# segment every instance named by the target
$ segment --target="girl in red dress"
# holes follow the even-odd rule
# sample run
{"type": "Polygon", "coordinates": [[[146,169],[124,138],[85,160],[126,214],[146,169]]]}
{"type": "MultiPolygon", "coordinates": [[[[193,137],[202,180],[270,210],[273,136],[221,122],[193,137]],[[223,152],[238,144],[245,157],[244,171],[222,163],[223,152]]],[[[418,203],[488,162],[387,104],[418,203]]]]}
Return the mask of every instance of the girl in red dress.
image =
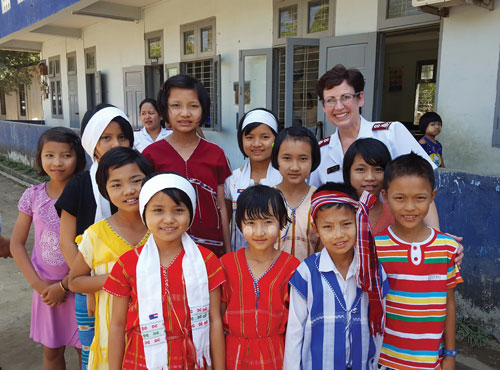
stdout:
{"type": "Polygon", "coordinates": [[[249,246],[223,256],[221,260],[227,280],[223,285],[222,305],[224,329],[226,333],[226,369],[258,369],[275,370],[282,370],[285,338],[285,331],[288,315],[289,292],[288,283],[290,278],[299,264],[299,260],[286,252],[275,250],[274,245],[281,229],[288,223],[287,211],[279,190],[263,185],[257,185],[247,189],[241,193],[237,200],[236,223],[241,230],[249,246]]]}
{"type": "Polygon", "coordinates": [[[224,337],[220,311],[221,290],[220,286],[225,280],[223,270],[217,257],[207,249],[196,245],[186,232],[192,223],[196,209],[196,191],[187,179],[171,172],[149,177],[145,182],[139,197],[139,208],[142,219],[152,234],[143,246],[125,253],[115,264],[103,289],[114,296],[109,335],[109,365],[111,370],[127,369],[203,369],[208,366],[218,369],[224,369],[224,337]]]}
{"type": "Polygon", "coordinates": [[[163,140],[151,144],[142,153],[150,163],[156,172],[172,171],[186,177],[195,188],[198,199],[194,221],[189,231],[196,243],[204,246],[211,250],[219,257],[230,250],[230,240],[228,216],[225,209],[224,184],[227,177],[231,176],[231,171],[224,153],[218,146],[199,137],[196,131],[200,124],[209,121],[210,105],[210,100],[207,92],[201,83],[193,77],[186,75],[177,75],[167,80],[160,91],[158,99],[158,106],[161,116],[171,125],[172,133],[163,140]]]}

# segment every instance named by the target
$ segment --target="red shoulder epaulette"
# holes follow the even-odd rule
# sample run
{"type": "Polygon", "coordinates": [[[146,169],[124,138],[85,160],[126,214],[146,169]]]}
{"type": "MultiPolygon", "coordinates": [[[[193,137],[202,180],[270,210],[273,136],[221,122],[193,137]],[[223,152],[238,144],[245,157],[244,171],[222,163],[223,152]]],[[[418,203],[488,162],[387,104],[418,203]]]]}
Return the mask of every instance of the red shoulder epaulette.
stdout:
{"type": "Polygon", "coordinates": [[[132,130],[135,132],[138,132],[142,130],[138,128],[136,128],[132,130]]]}
{"type": "Polygon", "coordinates": [[[320,148],[321,147],[325,145],[328,145],[330,141],[330,136],[329,136],[325,138],[324,138],[318,142],[320,148]]]}
{"type": "Polygon", "coordinates": [[[382,130],[386,130],[389,129],[389,128],[392,123],[393,122],[382,122],[378,123],[375,123],[372,127],[372,131],[382,130]]]}

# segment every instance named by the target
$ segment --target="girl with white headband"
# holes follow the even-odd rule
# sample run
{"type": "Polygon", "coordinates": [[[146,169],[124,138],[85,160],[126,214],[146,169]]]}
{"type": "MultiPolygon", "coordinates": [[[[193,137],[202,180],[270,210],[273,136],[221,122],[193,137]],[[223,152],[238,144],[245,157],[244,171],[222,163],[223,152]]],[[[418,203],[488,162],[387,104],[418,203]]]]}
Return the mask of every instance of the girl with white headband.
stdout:
{"type": "Polygon", "coordinates": [[[114,296],[109,337],[109,364],[111,370],[126,369],[202,369],[209,365],[218,370],[224,368],[224,337],[220,313],[221,285],[226,280],[219,259],[206,248],[196,245],[187,232],[194,219],[197,202],[195,189],[186,178],[173,173],[163,173],[146,178],[139,197],[139,207],[142,219],[152,234],[144,246],[125,253],[114,266],[103,288],[114,296]]]}
{"type": "Polygon", "coordinates": [[[278,131],[278,124],[276,116],[269,110],[262,108],[256,108],[246,113],[241,119],[238,126],[237,135],[239,148],[245,158],[248,158],[243,167],[235,169],[230,177],[227,178],[224,185],[224,190],[228,215],[232,214],[231,231],[231,249],[235,251],[248,245],[242,233],[237,226],[235,221],[236,205],[239,194],[249,187],[258,184],[274,186],[281,182],[282,178],[280,173],[271,166],[271,153],[274,141],[278,131]]]}
{"type": "Polygon", "coordinates": [[[222,149],[216,145],[198,136],[197,129],[210,120],[210,98],[204,86],[196,79],[187,75],[176,75],[167,80],[160,91],[157,104],[161,115],[171,126],[173,132],[163,140],[158,141],[150,145],[143,151],[143,155],[149,161],[155,172],[171,171],[186,177],[195,188],[198,201],[194,221],[189,233],[197,243],[211,250],[219,257],[230,250],[230,241],[228,215],[225,211],[224,192],[224,182],[231,172],[227,159],[222,149]]]}
{"type": "MultiPolygon", "coordinates": [[[[133,130],[125,113],[111,104],[100,104],[93,110],[89,110],[85,115],[82,121],[82,144],[86,152],[92,158],[92,165],[89,171],[85,171],[76,175],[67,183],[63,192],[56,203],[55,207],[61,219],[60,228],[60,247],[66,261],[70,268],[78,252],[75,242],[75,237],[82,234],[91,225],[109,216],[116,211],[116,207],[110,204],[99,192],[95,177],[99,160],[108,150],[119,146],[132,147],[134,141],[133,130]]],[[[82,344],[82,369],[87,369],[89,348],[94,336],[94,318],[89,316],[87,310],[87,301],[85,295],[75,294],[75,308],[79,330],[79,337],[82,344]]]]}

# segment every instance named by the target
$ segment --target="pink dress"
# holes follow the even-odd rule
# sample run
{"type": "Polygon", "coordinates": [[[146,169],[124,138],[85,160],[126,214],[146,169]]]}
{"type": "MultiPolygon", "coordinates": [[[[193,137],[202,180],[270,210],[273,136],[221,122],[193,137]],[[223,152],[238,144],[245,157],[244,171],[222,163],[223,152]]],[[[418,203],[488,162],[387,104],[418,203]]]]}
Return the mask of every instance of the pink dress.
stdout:
{"type": "MultiPolygon", "coordinates": [[[[57,199],[51,199],[46,192],[46,183],[28,188],[22,195],[18,203],[18,210],[32,218],[35,236],[31,260],[34,268],[42,279],[55,282],[62,280],[67,274],[69,269],[60,250],[59,241],[59,234],[60,220],[56,212],[54,205],[57,199]]],[[[34,341],[40,343],[49,348],[56,348],[67,345],[80,348],[76,320],[74,312],[74,293],[67,292],[65,301],[58,306],[50,307],[44,303],[40,295],[34,290],[33,294],[32,307],[30,336],[34,341]]]]}

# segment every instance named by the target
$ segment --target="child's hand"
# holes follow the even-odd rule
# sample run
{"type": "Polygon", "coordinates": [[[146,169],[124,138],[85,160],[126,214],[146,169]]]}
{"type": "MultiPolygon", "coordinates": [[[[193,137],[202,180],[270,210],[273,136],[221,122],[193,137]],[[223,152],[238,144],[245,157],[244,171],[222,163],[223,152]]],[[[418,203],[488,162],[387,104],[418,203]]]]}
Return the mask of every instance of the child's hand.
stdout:
{"type": "Polygon", "coordinates": [[[32,286],[34,290],[36,290],[39,295],[43,297],[44,293],[49,286],[53,284],[40,278],[36,283],[32,286]]]}
{"type": "Polygon", "coordinates": [[[95,297],[93,293],[85,295],[87,296],[87,307],[88,315],[89,317],[93,317],[95,312],[95,305],[96,307],[95,297]]]}
{"type": "Polygon", "coordinates": [[[10,252],[10,239],[4,237],[0,235],[0,257],[7,258],[12,256],[10,252]]]}
{"type": "Polygon", "coordinates": [[[59,282],[51,284],[42,292],[41,296],[43,300],[48,306],[53,307],[63,302],[65,298],[66,292],[63,291],[60,286],[59,282]]]}
{"type": "Polygon", "coordinates": [[[455,357],[446,357],[442,360],[441,365],[441,369],[444,370],[455,370],[455,357]]]}
{"type": "Polygon", "coordinates": [[[461,237],[447,233],[447,235],[448,235],[454,239],[458,244],[457,255],[454,262],[455,262],[456,266],[460,268],[462,261],[464,257],[464,248],[462,244],[461,243],[463,239],[463,237],[461,237]]]}

